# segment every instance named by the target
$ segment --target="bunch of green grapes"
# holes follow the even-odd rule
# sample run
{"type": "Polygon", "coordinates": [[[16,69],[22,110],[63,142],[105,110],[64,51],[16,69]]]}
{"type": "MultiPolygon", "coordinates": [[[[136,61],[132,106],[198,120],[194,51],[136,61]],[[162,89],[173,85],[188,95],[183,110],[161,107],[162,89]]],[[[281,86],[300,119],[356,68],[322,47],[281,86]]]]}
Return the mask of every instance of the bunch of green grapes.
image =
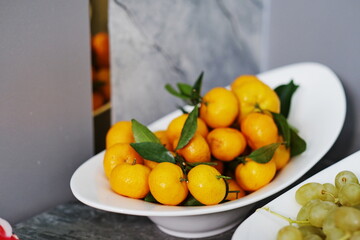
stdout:
{"type": "Polygon", "coordinates": [[[288,219],[290,224],[280,229],[277,235],[277,240],[319,240],[323,239],[330,240],[360,240],[360,185],[357,177],[352,171],[341,171],[336,175],[334,183],[327,183],[323,184],[312,182],[302,185],[296,192],[295,197],[296,201],[302,206],[297,215],[296,220],[288,219]]]}

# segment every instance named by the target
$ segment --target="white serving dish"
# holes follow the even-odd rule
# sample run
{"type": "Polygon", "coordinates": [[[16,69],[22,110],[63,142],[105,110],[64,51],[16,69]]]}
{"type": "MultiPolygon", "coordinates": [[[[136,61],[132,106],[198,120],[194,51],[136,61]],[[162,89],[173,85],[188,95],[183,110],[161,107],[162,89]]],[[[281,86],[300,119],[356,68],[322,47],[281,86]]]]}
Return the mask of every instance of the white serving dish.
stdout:
{"type": "MultiPolygon", "coordinates": [[[[288,119],[291,125],[295,126],[299,131],[300,136],[307,141],[307,150],[302,154],[293,158],[285,168],[279,172],[273,181],[265,187],[238,200],[212,206],[187,207],[183,206],[165,206],[128,198],[116,194],[110,189],[108,181],[104,175],[102,163],[104,152],[98,154],[87,161],[76,170],[71,179],[70,186],[75,197],[82,202],[90,206],[107,211],[118,213],[144,216],[148,216],[161,230],[171,235],[187,238],[197,238],[210,236],[221,233],[238,225],[250,212],[255,203],[280,191],[296,181],[321,159],[331,147],[337,138],[343,126],[346,110],[346,104],[344,90],[337,76],[326,66],[316,63],[300,63],[279,68],[259,74],[259,78],[273,88],[281,84],[286,84],[292,79],[300,86],[293,97],[291,111],[288,119]]],[[[180,115],[181,111],[175,111],[148,126],[152,131],[165,129],[170,121],[176,116],[180,115]]]]}
{"type": "MultiPolygon", "coordinates": [[[[344,170],[349,170],[355,173],[360,179],[360,150],[342,160],[327,168],[318,173],[292,188],[267,204],[266,207],[268,207],[273,211],[290,218],[296,219],[297,214],[301,207],[295,200],[295,193],[298,188],[304,184],[309,182],[328,183],[334,183],[334,180],[337,173],[344,170]]],[[[264,210],[259,210],[255,212],[240,225],[235,232],[231,240],[246,239],[276,239],[277,232],[282,227],[288,225],[288,222],[264,210]],[[259,231],[259,226],[261,226],[261,231],[259,231]]]]}

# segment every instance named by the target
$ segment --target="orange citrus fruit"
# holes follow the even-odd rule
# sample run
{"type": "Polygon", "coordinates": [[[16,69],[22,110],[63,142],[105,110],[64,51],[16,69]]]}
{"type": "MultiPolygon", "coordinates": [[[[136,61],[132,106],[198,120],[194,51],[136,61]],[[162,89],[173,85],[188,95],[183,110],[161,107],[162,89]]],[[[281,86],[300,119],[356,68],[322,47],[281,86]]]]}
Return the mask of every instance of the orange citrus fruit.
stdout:
{"type": "Polygon", "coordinates": [[[193,197],[203,204],[206,205],[212,205],[220,203],[225,197],[226,193],[226,184],[224,179],[220,177],[222,175],[213,167],[206,165],[201,164],[194,167],[189,171],[188,176],[188,186],[189,190],[193,197]]]}
{"type": "MultiPolygon", "coordinates": [[[[175,139],[179,137],[181,134],[183,127],[188,116],[188,114],[183,114],[173,119],[169,124],[167,128],[166,132],[168,139],[171,143],[173,143],[175,139]]],[[[205,123],[201,118],[198,118],[197,121],[197,129],[196,131],[204,137],[206,137],[208,133],[208,128],[205,123]]],[[[173,146],[174,148],[177,146],[173,146]]]]}
{"type": "Polygon", "coordinates": [[[218,170],[222,175],[224,172],[224,162],[219,160],[212,159],[211,161],[212,163],[216,163],[216,165],[209,165],[211,166],[218,170]]]}
{"type": "Polygon", "coordinates": [[[109,37],[108,33],[104,32],[100,32],[92,36],[91,41],[91,45],[93,53],[94,53],[95,63],[97,67],[109,67],[110,63],[110,59],[109,58],[110,54],[109,37]]]}
{"type": "Polygon", "coordinates": [[[184,201],[188,194],[188,189],[186,184],[186,180],[182,170],[178,165],[172,163],[166,162],[161,162],[152,170],[149,176],[149,183],[150,191],[154,198],[160,203],[167,205],[177,205],[184,201]]]}
{"type": "Polygon", "coordinates": [[[244,152],[247,144],[245,138],[242,133],[238,130],[233,128],[216,128],[209,132],[207,139],[211,152],[211,153],[216,159],[224,161],[230,161],[244,152]]]}
{"type": "MultiPolygon", "coordinates": [[[[283,144],[281,144],[275,151],[273,156],[272,161],[274,161],[276,165],[276,169],[279,170],[281,169],[289,162],[290,158],[290,149],[288,148],[283,144]]],[[[283,140],[282,136],[279,136],[279,138],[278,142],[283,142],[283,140]]]]}
{"type": "Polygon", "coordinates": [[[94,111],[101,107],[105,102],[104,96],[101,93],[97,92],[93,92],[92,95],[93,111],[94,111]]]}
{"type": "Polygon", "coordinates": [[[262,110],[267,110],[278,113],[280,112],[280,102],[279,98],[274,90],[267,85],[261,81],[252,80],[248,80],[241,83],[233,83],[231,88],[237,97],[239,102],[240,107],[240,111],[239,118],[240,120],[248,114],[252,112],[259,106],[262,110]]]}
{"type": "Polygon", "coordinates": [[[95,81],[97,81],[101,83],[100,90],[104,97],[106,101],[109,101],[111,96],[111,92],[110,73],[109,68],[102,68],[95,72],[95,81]]]}
{"type": "Polygon", "coordinates": [[[244,163],[238,165],[235,170],[235,174],[236,180],[240,187],[246,191],[255,191],[261,188],[270,182],[274,178],[276,171],[276,166],[274,161],[270,161],[267,163],[258,163],[254,161],[249,158],[246,158],[244,163]]]}
{"type": "Polygon", "coordinates": [[[231,84],[231,89],[235,89],[241,87],[241,86],[250,82],[255,81],[259,82],[260,80],[257,76],[253,75],[240,75],[242,76],[238,76],[231,84]]]}
{"type": "Polygon", "coordinates": [[[236,180],[232,179],[231,179],[227,180],[229,191],[238,191],[236,192],[229,192],[226,198],[226,200],[235,200],[241,198],[246,195],[244,190],[237,184],[236,180]]]}
{"type": "Polygon", "coordinates": [[[118,164],[123,163],[125,162],[130,164],[134,163],[141,164],[144,162],[143,158],[131,147],[129,143],[119,143],[107,148],[104,155],[103,164],[104,170],[107,177],[110,177],[112,171],[118,164]]]}
{"type": "Polygon", "coordinates": [[[212,89],[204,95],[200,109],[200,117],[204,120],[206,124],[212,128],[227,127],[231,125],[235,120],[238,116],[239,110],[239,106],[238,101],[234,93],[226,88],[221,87],[217,87],[212,89]]]}
{"type": "MultiPolygon", "coordinates": [[[[199,134],[195,134],[188,144],[183,147],[182,149],[178,149],[177,152],[180,155],[188,162],[194,163],[195,162],[209,162],[211,159],[211,155],[209,146],[206,140],[203,136],[199,134]]],[[[179,139],[178,137],[174,142],[174,146],[177,146],[179,139]]]]}
{"type": "Polygon", "coordinates": [[[257,149],[266,145],[277,142],[278,136],[278,130],[276,125],[272,117],[266,114],[256,112],[252,112],[242,119],[240,126],[242,134],[244,134],[248,144],[252,149],[257,149]]]}
{"type": "Polygon", "coordinates": [[[131,143],[135,141],[133,135],[132,129],[132,125],[131,121],[120,121],[111,126],[106,135],[106,148],[108,148],[113,145],[117,143],[131,143]]]}
{"type": "Polygon", "coordinates": [[[173,150],[172,142],[169,139],[167,135],[165,130],[158,130],[160,131],[155,131],[154,133],[156,136],[165,147],[166,148],[170,151],[174,151],[173,150]]]}
{"type": "Polygon", "coordinates": [[[151,169],[152,169],[159,163],[151,160],[144,159],[144,165],[150,168],[151,169]]]}
{"type": "Polygon", "coordinates": [[[138,164],[121,163],[115,167],[111,173],[110,178],[110,185],[113,191],[121,195],[137,199],[143,198],[148,194],[149,190],[148,178],[151,170],[146,166],[138,164]]]}

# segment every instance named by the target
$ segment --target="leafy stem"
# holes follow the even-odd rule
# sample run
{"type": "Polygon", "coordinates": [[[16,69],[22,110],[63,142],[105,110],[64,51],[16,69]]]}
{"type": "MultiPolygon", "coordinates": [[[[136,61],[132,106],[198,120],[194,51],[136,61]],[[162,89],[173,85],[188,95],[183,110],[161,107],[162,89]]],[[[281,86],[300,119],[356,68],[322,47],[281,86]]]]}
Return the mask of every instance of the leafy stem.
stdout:
{"type": "Polygon", "coordinates": [[[169,84],[165,84],[165,89],[172,95],[181,99],[187,104],[194,106],[195,106],[202,102],[201,90],[204,73],[205,72],[201,72],[201,73],[198,77],[193,86],[190,85],[185,83],[177,83],[176,85],[177,89],[176,89],[169,84]]]}

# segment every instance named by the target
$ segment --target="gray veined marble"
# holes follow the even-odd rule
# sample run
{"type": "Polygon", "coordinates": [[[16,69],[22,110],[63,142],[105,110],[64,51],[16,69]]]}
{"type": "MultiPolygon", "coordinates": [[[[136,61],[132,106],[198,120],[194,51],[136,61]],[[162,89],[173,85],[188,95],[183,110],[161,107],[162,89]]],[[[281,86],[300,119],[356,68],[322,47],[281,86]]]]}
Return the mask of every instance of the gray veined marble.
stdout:
{"type": "Polygon", "coordinates": [[[134,118],[143,123],[147,124],[176,109],[176,104],[183,104],[164,90],[164,84],[169,83],[186,82],[192,84],[201,72],[205,72],[204,84],[202,94],[213,87],[228,85],[237,75],[255,73],[259,71],[259,61],[262,50],[262,25],[263,3],[259,0],[244,1],[234,0],[208,0],[204,1],[186,0],[111,0],[109,6],[109,30],[111,35],[112,93],[112,122],[134,118]]]}

